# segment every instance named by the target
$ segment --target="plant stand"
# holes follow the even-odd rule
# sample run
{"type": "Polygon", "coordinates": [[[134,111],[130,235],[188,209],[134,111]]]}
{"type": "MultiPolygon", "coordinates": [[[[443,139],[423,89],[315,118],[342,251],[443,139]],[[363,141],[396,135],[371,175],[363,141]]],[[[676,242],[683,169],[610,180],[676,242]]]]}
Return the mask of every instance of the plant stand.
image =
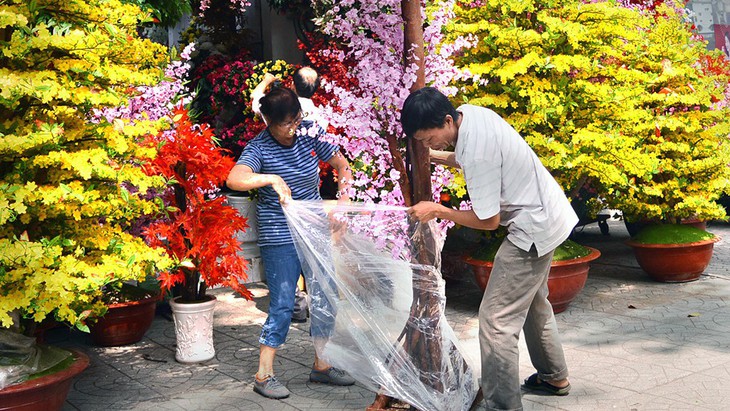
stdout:
{"type": "Polygon", "coordinates": [[[260,250],[257,244],[258,236],[258,226],[256,212],[257,204],[257,200],[253,200],[245,196],[230,193],[226,195],[228,205],[237,209],[240,214],[247,219],[248,229],[238,232],[237,236],[241,246],[239,254],[249,261],[249,269],[247,272],[248,277],[247,282],[251,283],[265,280],[260,254],[260,250]]]}
{"type": "Polygon", "coordinates": [[[216,300],[215,296],[211,296],[209,301],[190,303],[179,303],[180,296],[169,301],[173,314],[177,344],[175,357],[178,362],[185,363],[193,363],[211,360],[215,355],[213,340],[213,316],[216,300]]]}

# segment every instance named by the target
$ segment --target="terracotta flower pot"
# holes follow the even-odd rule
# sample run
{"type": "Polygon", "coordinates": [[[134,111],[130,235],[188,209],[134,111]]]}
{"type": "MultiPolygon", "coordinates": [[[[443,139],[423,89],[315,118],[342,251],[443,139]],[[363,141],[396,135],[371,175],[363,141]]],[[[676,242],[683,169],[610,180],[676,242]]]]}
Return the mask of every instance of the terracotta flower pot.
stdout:
{"type": "Polygon", "coordinates": [[[157,297],[149,297],[138,301],[122,302],[109,305],[107,313],[90,326],[90,332],[92,340],[96,345],[103,346],[118,346],[132,344],[141,340],[151,325],[154,319],[157,297]]]}
{"type": "Polygon", "coordinates": [[[633,248],[637,261],[642,269],[653,279],[660,282],[685,282],[697,280],[710,262],[715,242],[721,240],[717,236],[712,239],[697,242],[680,244],[645,244],[629,240],[625,243],[633,248]]]}
{"type": "MultiPolygon", "coordinates": [[[[569,304],[578,294],[583,288],[586,282],[589,269],[589,263],[601,256],[600,250],[590,247],[585,247],[591,250],[590,254],[584,257],[569,260],[557,261],[552,262],[548,278],[549,300],[553,308],[553,313],[559,313],[566,310],[569,304]]],[[[476,281],[481,290],[485,291],[493,265],[492,261],[477,260],[467,256],[464,261],[472,267],[476,281]]]]}
{"type": "Polygon", "coordinates": [[[69,367],[57,372],[17,384],[6,387],[0,391],[0,411],[57,411],[62,409],[72,382],[73,378],[87,368],[89,361],[89,357],[80,351],[71,350],[75,360],[69,367]]]}

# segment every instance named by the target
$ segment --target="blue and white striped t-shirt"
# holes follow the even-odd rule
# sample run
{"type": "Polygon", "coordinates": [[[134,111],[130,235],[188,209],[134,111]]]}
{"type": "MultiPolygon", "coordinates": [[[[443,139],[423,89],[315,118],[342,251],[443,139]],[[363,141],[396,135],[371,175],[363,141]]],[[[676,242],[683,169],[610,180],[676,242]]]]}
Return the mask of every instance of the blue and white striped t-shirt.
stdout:
{"type": "MultiPolygon", "coordinates": [[[[293,145],[288,147],[277,142],[267,128],[256,137],[248,142],[236,164],[251,167],[254,173],[279,175],[289,186],[293,200],[316,200],[321,199],[319,192],[319,160],[328,161],[339,150],[339,146],[320,140],[325,131],[318,127],[319,133],[314,137],[307,135],[307,130],[314,126],[313,122],[305,120],[298,128],[298,132],[293,145]]],[[[277,193],[269,185],[258,189],[259,197],[257,208],[257,214],[259,234],[258,245],[263,246],[284,244],[293,242],[277,193]]]]}

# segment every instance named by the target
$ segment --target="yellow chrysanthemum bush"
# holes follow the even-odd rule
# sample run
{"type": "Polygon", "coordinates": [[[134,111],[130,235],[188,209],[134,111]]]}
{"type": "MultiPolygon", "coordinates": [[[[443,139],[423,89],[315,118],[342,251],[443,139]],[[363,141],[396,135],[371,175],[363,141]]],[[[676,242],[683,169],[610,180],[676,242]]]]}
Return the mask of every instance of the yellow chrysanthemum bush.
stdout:
{"type": "Polygon", "coordinates": [[[709,55],[674,9],[663,6],[654,14],[625,8],[613,1],[585,3],[571,0],[529,1],[489,1],[476,6],[471,2],[461,2],[456,6],[454,22],[447,28],[450,36],[472,34],[479,38],[478,46],[454,57],[457,65],[473,74],[475,80],[456,83],[461,90],[456,99],[491,108],[501,115],[521,133],[571,197],[576,198],[588,192],[601,199],[601,206],[621,209],[628,218],[670,220],[696,215],[701,218],[719,218],[724,215],[714,201],[727,187],[728,168],[722,165],[730,162],[727,145],[727,109],[711,102],[722,98],[728,81],[727,70],[708,71],[701,61],[709,55]]]}
{"type": "Polygon", "coordinates": [[[692,34],[688,24],[674,9],[661,4],[654,15],[647,16],[649,23],[640,42],[631,50],[624,64],[637,73],[644,73],[648,78],[635,86],[641,93],[635,108],[641,110],[633,122],[627,121],[624,125],[624,134],[639,137],[635,146],[641,156],[623,163],[640,161],[652,166],[643,173],[623,172],[624,180],[611,185],[606,184],[609,202],[616,208],[621,208],[629,221],[635,220],[677,223],[683,219],[695,217],[701,220],[725,219],[725,209],[717,203],[718,198],[730,189],[730,140],[730,108],[725,97],[730,81],[730,66],[720,50],[707,51],[705,41],[692,34]]]}
{"type": "Polygon", "coordinates": [[[124,229],[141,215],[159,212],[162,203],[144,199],[148,189],[165,187],[162,178],[146,176],[139,166],[155,156],[155,148],[146,148],[138,143],[144,135],[157,132],[157,124],[139,121],[132,124],[118,119],[110,123],[101,116],[93,116],[94,109],[125,104],[133,86],[154,83],[160,79],[162,66],[167,58],[165,49],[137,36],[136,27],[146,17],[138,8],[113,0],[71,1],[31,1],[7,0],[0,3],[0,328],[17,327],[25,320],[38,323],[48,316],[86,330],[84,319],[103,310],[99,298],[104,285],[122,280],[141,279],[170,264],[164,252],[147,246],[142,240],[127,233],[124,229]]]}

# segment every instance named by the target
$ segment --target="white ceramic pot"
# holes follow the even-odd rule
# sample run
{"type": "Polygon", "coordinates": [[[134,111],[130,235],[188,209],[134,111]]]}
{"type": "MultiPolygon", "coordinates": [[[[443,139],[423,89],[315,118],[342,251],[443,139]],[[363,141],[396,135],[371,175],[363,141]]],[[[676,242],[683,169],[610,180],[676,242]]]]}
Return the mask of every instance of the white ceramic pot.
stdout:
{"type": "Polygon", "coordinates": [[[258,231],[256,211],[257,204],[257,200],[252,200],[245,196],[235,195],[230,194],[226,196],[228,205],[237,209],[242,216],[246,218],[249,226],[246,230],[238,232],[237,237],[241,247],[239,254],[249,261],[249,268],[247,272],[248,279],[245,283],[251,283],[265,280],[265,277],[261,261],[260,250],[257,244],[258,236],[258,231]]]}
{"type": "Polygon", "coordinates": [[[212,359],[215,355],[213,340],[213,317],[216,299],[213,295],[210,301],[195,303],[180,303],[176,301],[182,297],[177,297],[170,301],[175,325],[176,341],[176,361],[183,363],[195,363],[212,359]]]}
{"type": "Polygon", "coordinates": [[[260,257],[260,251],[256,243],[258,239],[258,232],[256,212],[257,201],[243,196],[227,195],[227,204],[237,209],[241,215],[247,219],[248,229],[241,231],[236,235],[241,244],[242,252],[245,258],[260,257]]]}

